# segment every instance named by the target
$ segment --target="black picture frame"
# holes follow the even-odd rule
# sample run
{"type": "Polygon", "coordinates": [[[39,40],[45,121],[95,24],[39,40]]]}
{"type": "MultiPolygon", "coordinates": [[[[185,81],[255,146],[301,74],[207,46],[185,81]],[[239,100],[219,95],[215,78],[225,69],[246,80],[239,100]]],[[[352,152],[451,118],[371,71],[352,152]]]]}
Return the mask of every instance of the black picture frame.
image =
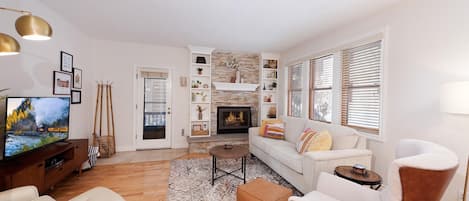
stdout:
{"type": "Polygon", "coordinates": [[[76,89],[82,89],[82,81],[83,79],[82,74],[82,70],[77,68],[73,68],[73,88],[76,89]]]}
{"type": "Polygon", "coordinates": [[[60,53],[60,70],[66,72],[72,73],[73,69],[73,55],[70,54],[66,52],[62,51],[60,53]]]}
{"type": "Polygon", "coordinates": [[[81,91],[77,90],[71,90],[71,104],[81,104],[81,91]]]}
{"type": "Polygon", "coordinates": [[[58,71],[53,71],[53,95],[69,95],[71,94],[72,78],[72,74],[70,73],[58,71]]]}

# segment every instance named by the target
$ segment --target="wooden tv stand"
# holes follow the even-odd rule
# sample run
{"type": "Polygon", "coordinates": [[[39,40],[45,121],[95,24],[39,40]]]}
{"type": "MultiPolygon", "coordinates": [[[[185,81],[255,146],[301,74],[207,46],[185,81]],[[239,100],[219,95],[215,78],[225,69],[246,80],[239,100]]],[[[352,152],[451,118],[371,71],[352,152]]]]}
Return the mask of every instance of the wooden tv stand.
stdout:
{"type": "Polygon", "coordinates": [[[76,170],[81,174],[81,166],[88,158],[88,139],[74,139],[49,145],[9,160],[1,161],[0,164],[0,191],[6,190],[16,187],[28,185],[35,185],[41,194],[46,192],[63,179],[76,170]],[[54,158],[63,159],[62,163],[51,167],[50,162],[54,158]]]}

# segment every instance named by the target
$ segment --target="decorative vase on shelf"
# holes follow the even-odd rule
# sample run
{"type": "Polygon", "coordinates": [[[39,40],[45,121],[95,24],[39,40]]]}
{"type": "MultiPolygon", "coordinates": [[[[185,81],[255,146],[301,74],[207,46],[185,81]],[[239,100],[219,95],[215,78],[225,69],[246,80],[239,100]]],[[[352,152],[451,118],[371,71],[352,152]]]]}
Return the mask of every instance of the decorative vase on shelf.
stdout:
{"type": "Polygon", "coordinates": [[[236,81],[234,82],[239,83],[240,83],[241,79],[240,71],[238,69],[236,72],[236,81]]]}
{"type": "Polygon", "coordinates": [[[198,120],[203,120],[203,113],[199,111],[198,114],[198,120]]]}

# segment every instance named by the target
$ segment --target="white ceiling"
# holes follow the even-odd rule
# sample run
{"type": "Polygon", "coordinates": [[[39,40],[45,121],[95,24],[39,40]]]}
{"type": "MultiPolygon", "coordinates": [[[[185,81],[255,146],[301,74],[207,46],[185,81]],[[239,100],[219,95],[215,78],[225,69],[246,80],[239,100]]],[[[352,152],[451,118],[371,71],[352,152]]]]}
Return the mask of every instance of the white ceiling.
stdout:
{"type": "Polygon", "coordinates": [[[260,51],[266,51],[281,52],[323,32],[377,12],[400,0],[41,0],[49,7],[57,12],[90,36],[99,39],[122,41],[184,47],[190,44],[214,47],[220,49],[255,52],[260,51]]]}

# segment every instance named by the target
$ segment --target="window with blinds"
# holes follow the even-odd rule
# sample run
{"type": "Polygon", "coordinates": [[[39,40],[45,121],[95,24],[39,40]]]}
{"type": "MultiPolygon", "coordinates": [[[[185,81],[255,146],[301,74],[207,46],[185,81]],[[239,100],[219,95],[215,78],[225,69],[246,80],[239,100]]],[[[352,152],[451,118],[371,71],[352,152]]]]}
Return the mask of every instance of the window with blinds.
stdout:
{"type": "Polygon", "coordinates": [[[166,118],[166,108],[167,84],[168,74],[160,72],[142,72],[141,76],[144,78],[144,127],[157,126],[164,126],[166,118]]]}
{"type": "Polygon", "coordinates": [[[302,115],[302,78],[303,64],[301,63],[299,64],[293,65],[288,68],[288,115],[290,116],[297,117],[301,117],[302,115]]]}
{"type": "Polygon", "coordinates": [[[382,45],[381,40],[372,43],[349,49],[343,51],[343,78],[342,95],[342,124],[353,127],[366,132],[377,134],[379,133],[380,121],[381,95],[380,97],[381,79],[382,53],[382,45]]]}
{"type": "Polygon", "coordinates": [[[310,112],[309,110],[310,119],[326,122],[331,122],[332,118],[332,94],[333,72],[333,64],[334,62],[333,55],[329,55],[319,58],[313,59],[311,60],[310,81],[310,112]]]}

